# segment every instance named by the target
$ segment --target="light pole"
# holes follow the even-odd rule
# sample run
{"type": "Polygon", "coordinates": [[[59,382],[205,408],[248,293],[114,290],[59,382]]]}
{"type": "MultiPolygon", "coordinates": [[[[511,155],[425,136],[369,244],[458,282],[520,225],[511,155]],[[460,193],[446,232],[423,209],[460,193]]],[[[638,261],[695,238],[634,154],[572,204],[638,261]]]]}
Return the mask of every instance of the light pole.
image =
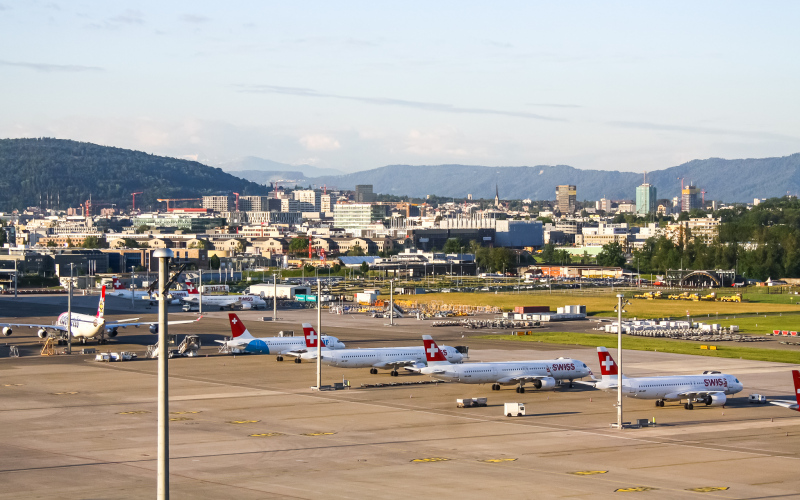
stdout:
{"type": "Polygon", "coordinates": [[[317,279],[318,290],[317,299],[317,319],[318,323],[317,340],[317,390],[321,390],[321,371],[322,363],[321,361],[322,357],[321,353],[322,339],[321,316],[321,284],[319,279],[317,279]]]}
{"type": "Polygon", "coordinates": [[[393,310],[394,312],[393,305],[393,281],[395,280],[390,280],[390,306],[389,310],[390,320],[390,326],[393,326],[393,315],[394,317],[393,310]]]}
{"type": "Polygon", "coordinates": [[[623,427],[623,414],[622,391],[622,327],[623,294],[617,294],[618,302],[617,310],[618,314],[618,340],[617,363],[617,415],[617,428],[621,430],[623,427]]]}
{"type": "Polygon", "coordinates": [[[202,310],[203,299],[203,295],[202,274],[202,269],[199,269],[199,281],[198,285],[199,299],[198,313],[202,316],[203,308],[202,310]]]}
{"type": "Polygon", "coordinates": [[[172,250],[160,247],[153,252],[152,257],[159,259],[159,285],[161,289],[157,299],[159,303],[158,322],[158,355],[158,440],[157,491],[157,499],[164,500],[169,500],[169,426],[168,377],[167,314],[167,295],[168,269],[169,261],[174,255],[172,250]]]}
{"type": "Polygon", "coordinates": [[[67,350],[68,354],[71,354],[71,302],[73,290],[73,275],[74,263],[70,263],[70,279],[68,289],[68,301],[67,322],[68,326],[67,331],[67,350]]]}
{"type": "Polygon", "coordinates": [[[274,286],[273,293],[273,324],[277,319],[277,276],[274,272],[273,275],[273,282],[274,286]]]}
{"type": "Polygon", "coordinates": [[[14,298],[17,299],[18,277],[17,279],[18,267],[18,259],[15,259],[14,262],[15,269],[14,270],[14,298]]]}

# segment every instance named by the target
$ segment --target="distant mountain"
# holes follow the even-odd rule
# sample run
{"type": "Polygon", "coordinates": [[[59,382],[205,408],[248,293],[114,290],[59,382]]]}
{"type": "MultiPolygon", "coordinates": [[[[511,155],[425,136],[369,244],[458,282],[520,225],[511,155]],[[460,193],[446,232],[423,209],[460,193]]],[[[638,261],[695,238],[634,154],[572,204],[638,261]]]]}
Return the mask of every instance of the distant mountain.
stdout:
{"type": "MultiPolygon", "coordinates": [[[[494,167],[459,165],[414,166],[406,165],[391,165],[370,170],[338,176],[326,176],[306,179],[303,184],[325,185],[342,189],[354,189],[355,184],[372,184],[376,193],[421,197],[427,194],[460,197],[472,194],[474,198],[494,199],[496,184],[502,199],[554,200],[556,186],[560,184],[575,184],[578,200],[619,199],[635,199],[635,188],[643,182],[643,174],[615,171],[583,170],[564,165],[525,167],[494,167]]],[[[658,198],[670,198],[680,195],[681,179],[707,191],[706,198],[731,202],[746,202],[758,198],[781,196],[800,192],[800,153],[777,158],[727,160],[716,158],[697,160],[662,170],[647,172],[647,182],[656,186],[658,198]]]]}
{"type": "Polygon", "coordinates": [[[250,170],[244,170],[240,171],[231,171],[228,173],[249,181],[261,184],[270,184],[268,183],[279,181],[281,185],[293,187],[296,184],[306,186],[312,183],[300,171],[272,171],[250,170]]]}
{"type": "MultiPolygon", "coordinates": [[[[321,168],[306,164],[296,165],[287,164],[252,156],[247,156],[241,158],[217,164],[218,167],[227,172],[235,173],[253,172],[257,171],[273,173],[280,173],[284,172],[301,173],[300,178],[308,177],[344,175],[343,171],[331,168],[321,168]]],[[[240,177],[247,178],[243,175],[239,175],[240,177]]]]}
{"type": "Polygon", "coordinates": [[[97,204],[104,203],[115,204],[119,208],[130,208],[132,192],[144,192],[136,197],[137,207],[158,206],[157,198],[196,198],[206,195],[237,192],[243,195],[262,195],[268,193],[265,186],[250,182],[197,162],[152,155],[147,153],[68,140],[43,138],[39,139],[0,139],[0,212],[34,206],[57,208],[74,207],[90,198],[97,204]]]}

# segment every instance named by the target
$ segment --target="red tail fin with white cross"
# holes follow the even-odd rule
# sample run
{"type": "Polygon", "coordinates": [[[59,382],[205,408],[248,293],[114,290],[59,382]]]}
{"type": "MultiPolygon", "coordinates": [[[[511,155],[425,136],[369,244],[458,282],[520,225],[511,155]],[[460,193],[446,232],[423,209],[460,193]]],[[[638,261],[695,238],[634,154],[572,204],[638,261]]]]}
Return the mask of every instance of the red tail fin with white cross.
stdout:
{"type": "Polygon", "coordinates": [[[307,323],[303,323],[302,326],[306,344],[306,348],[312,349],[310,348],[316,349],[318,345],[319,336],[311,324],[307,323]]]}
{"type": "Polygon", "coordinates": [[[601,375],[606,376],[614,376],[618,375],[618,368],[616,363],[611,356],[606,347],[598,347],[597,350],[600,363],[601,375]]]}
{"type": "Polygon", "coordinates": [[[798,402],[798,406],[800,409],[800,371],[796,370],[792,371],[797,404],[798,402]]]}
{"type": "Polygon", "coordinates": [[[104,307],[106,291],[106,286],[104,285],[103,284],[101,292],[101,296],[98,307],[97,316],[96,316],[98,320],[103,320],[104,318],[104,307]]]}
{"type": "Polygon", "coordinates": [[[198,290],[194,285],[192,281],[186,279],[185,283],[187,294],[192,295],[199,295],[199,291],[198,290]]]}
{"type": "Polygon", "coordinates": [[[233,338],[253,338],[253,337],[235,313],[229,313],[229,318],[232,335],[233,338]]]}
{"type": "Polygon", "coordinates": [[[112,286],[115,291],[120,290],[124,290],[124,286],[119,280],[117,277],[112,277],[112,286]]]}
{"type": "Polygon", "coordinates": [[[432,366],[438,364],[450,364],[446,357],[431,336],[427,335],[423,335],[423,342],[425,351],[426,359],[428,366],[432,366]]]}

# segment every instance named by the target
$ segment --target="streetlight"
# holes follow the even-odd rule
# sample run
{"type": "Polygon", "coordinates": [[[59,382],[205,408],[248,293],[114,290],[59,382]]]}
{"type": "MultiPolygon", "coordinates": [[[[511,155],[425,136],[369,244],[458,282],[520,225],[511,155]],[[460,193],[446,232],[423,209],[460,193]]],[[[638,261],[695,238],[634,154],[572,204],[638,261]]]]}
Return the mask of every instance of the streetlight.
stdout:
{"type": "Polygon", "coordinates": [[[157,298],[159,302],[158,323],[158,356],[158,426],[157,499],[169,500],[169,427],[168,376],[167,318],[168,270],[169,261],[174,255],[172,250],[165,248],[159,248],[153,252],[152,257],[159,259],[159,284],[160,290],[157,298]]]}
{"type": "Polygon", "coordinates": [[[622,367],[622,318],[623,306],[630,303],[626,301],[624,305],[623,302],[624,294],[617,294],[618,302],[616,309],[618,313],[618,341],[617,364],[617,429],[623,429],[623,414],[622,391],[623,376],[622,367]]]}

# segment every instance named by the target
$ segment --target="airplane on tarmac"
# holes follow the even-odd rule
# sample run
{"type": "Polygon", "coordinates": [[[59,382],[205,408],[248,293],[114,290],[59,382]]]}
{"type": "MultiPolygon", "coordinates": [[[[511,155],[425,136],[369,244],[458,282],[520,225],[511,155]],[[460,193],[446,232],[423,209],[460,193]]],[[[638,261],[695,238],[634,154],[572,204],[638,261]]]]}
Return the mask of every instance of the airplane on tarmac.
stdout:
{"type": "MultiPolygon", "coordinates": [[[[677,401],[688,400],[684,405],[685,409],[690,410],[694,409],[694,402],[705,403],[706,406],[724,406],[727,400],[727,396],[735,394],[743,390],[743,384],[734,376],[715,371],[707,371],[699,375],[686,375],[643,377],[630,378],[623,375],[622,381],[622,391],[626,396],[641,399],[655,399],[656,406],[664,407],[666,401],[677,401]]],[[[618,367],[605,346],[597,348],[600,363],[602,379],[584,382],[602,390],[616,390],[618,386],[618,367]]]]}
{"type": "MultiPolygon", "coordinates": [[[[216,340],[216,342],[223,344],[230,348],[236,353],[275,354],[277,361],[283,361],[283,356],[295,357],[295,363],[301,362],[301,356],[308,352],[306,337],[253,337],[249,331],[235,313],[228,313],[232,336],[231,340],[216,340]]],[[[332,336],[323,336],[322,340],[326,349],[344,349],[346,345],[337,338],[332,336]]],[[[304,329],[312,326],[308,324],[303,324],[304,329]]]]}
{"type": "MultiPolygon", "coordinates": [[[[98,345],[107,343],[106,336],[112,338],[117,335],[119,327],[125,328],[131,326],[138,328],[142,325],[148,325],[151,333],[158,333],[158,322],[136,322],[140,318],[135,318],[113,321],[106,321],[104,317],[104,306],[106,295],[106,287],[103,286],[96,316],[77,313],[73,312],[71,316],[71,325],[68,326],[68,312],[61,313],[54,324],[32,324],[0,323],[3,335],[8,336],[12,335],[13,327],[39,328],[37,335],[41,338],[46,338],[49,330],[68,332],[77,339],[84,345],[88,339],[98,338],[98,345]]],[[[198,317],[197,319],[180,321],[169,321],[168,325],[192,323],[199,320],[203,317],[198,317]]]]}
{"type": "MultiPolygon", "coordinates": [[[[123,285],[116,276],[112,278],[112,286],[113,290],[107,295],[111,296],[130,299],[132,294],[133,294],[134,299],[155,300],[159,292],[155,292],[151,295],[146,291],[134,291],[126,288],[124,284],[123,285]]],[[[186,283],[187,290],[172,290],[168,293],[172,298],[170,304],[175,305],[179,305],[182,298],[187,297],[189,293],[188,290],[194,288],[192,282],[187,280],[186,283]]]]}
{"type": "Polygon", "coordinates": [[[492,390],[500,390],[502,385],[518,385],[516,393],[525,393],[524,384],[530,383],[537,389],[554,389],[559,381],[568,380],[571,388],[573,380],[590,375],[591,371],[584,362],[568,358],[560,358],[552,360],[538,360],[507,362],[490,362],[468,363],[460,365],[451,365],[445,357],[443,351],[429,335],[422,335],[428,367],[420,369],[420,372],[441,380],[453,381],[468,384],[492,383],[492,390]]]}
{"type": "Polygon", "coordinates": [[[794,386],[796,397],[796,401],[784,400],[774,400],[768,402],[775,405],[782,406],[791,410],[800,411],[800,371],[796,370],[792,370],[794,386]]]}
{"type": "MultiPolygon", "coordinates": [[[[203,294],[202,301],[203,306],[219,307],[220,311],[226,308],[232,309],[235,307],[239,307],[244,310],[255,309],[266,309],[266,301],[257,295],[244,294],[226,295],[209,295],[203,294]]],[[[200,295],[198,289],[189,281],[187,281],[187,295],[180,299],[185,303],[198,305],[200,301],[200,295]]]]}
{"type": "MultiPolygon", "coordinates": [[[[409,347],[396,347],[347,349],[332,351],[327,351],[322,354],[322,362],[328,365],[344,368],[369,368],[370,374],[377,374],[379,369],[390,370],[390,376],[399,376],[398,369],[402,367],[413,372],[420,372],[426,365],[426,356],[424,348],[420,346],[413,346],[409,347]]],[[[306,347],[310,351],[303,359],[316,359],[317,336],[310,324],[303,324],[306,341],[306,347]]],[[[452,363],[461,363],[464,355],[455,348],[450,346],[442,346],[442,357],[452,363]]]]}

